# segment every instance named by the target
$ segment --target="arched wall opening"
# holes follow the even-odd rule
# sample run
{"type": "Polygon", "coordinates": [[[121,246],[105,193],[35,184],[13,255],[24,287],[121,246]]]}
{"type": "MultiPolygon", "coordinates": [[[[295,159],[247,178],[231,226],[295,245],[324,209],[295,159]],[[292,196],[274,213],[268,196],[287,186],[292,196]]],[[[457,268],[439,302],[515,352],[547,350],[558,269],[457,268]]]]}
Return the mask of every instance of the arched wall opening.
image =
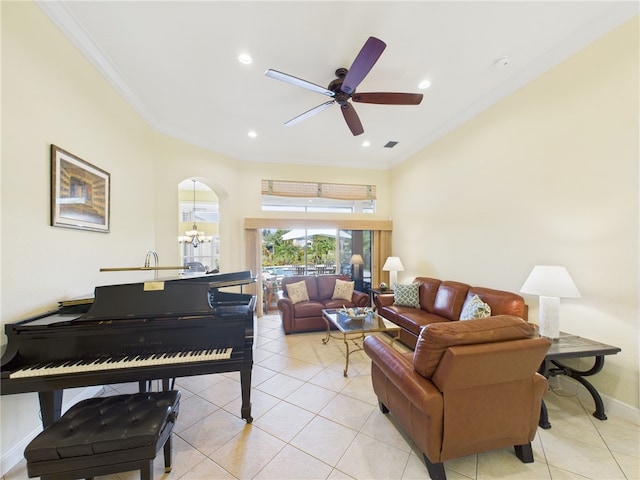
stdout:
{"type": "Polygon", "coordinates": [[[201,179],[195,177],[185,179],[178,184],[178,207],[177,234],[181,264],[191,266],[189,270],[185,271],[185,275],[219,270],[221,252],[220,243],[220,201],[216,192],[201,179]]]}

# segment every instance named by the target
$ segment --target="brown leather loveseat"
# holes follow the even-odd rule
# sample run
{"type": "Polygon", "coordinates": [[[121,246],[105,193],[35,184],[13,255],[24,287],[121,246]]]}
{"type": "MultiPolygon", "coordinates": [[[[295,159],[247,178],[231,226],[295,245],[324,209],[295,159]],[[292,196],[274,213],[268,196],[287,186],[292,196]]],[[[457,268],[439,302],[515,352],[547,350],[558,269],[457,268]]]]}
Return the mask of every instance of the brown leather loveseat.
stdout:
{"type": "Polygon", "coordinates": [[[285,333],[323,330],[327,328],[322,316],[322,309],[338,309],[344,307],[364,307],[369,305],[370,299],[368,294],[354,290],[348,290],[348,294],[344,296],[338,295],[336,289],[337,283],[342,282],[342,286],[353,288],[353,284],[347,275],[308,275],[304,276],[293,276],[282,278],[282,296],[277,303],[285,333]],[[300,286],[300,282],[304,282],[308,299],[300,301],[296,298],[292,298],[290,288],[296,284],[300,286]]]}
{"type": "Polygon", "coordinates": [[[459,320],[462,313],[472,309],[478,299],[489,307],[489,316],[502,315],[513,315],[528,321],[528,309],[523,297],[514,293],[482,287],[474,287],[464,283],[452,281],[446,281],[425,277],[416,277],[412,283],[418,284],[418,296],[417,303],[413,305],[397,305],[393,293],[385,294],[380,294],[374,297],[376,309],[380,315],[401,327],[400,338],[401,342],[413,349],[423,326],[433,323],[459,320]]]}
{"type": "Polygon", "coordinates": [[[542,398],[548,387],[547,380],[537,372],[551,344],[548,339],[535,336],[536,327],[515,316],[500,315],[495,317],[455,322],[441,322],[428,325],[422,331],[418,339],[415,352],[401,353],[379,337],[369,335],[364,342],[364,349],[372,361],[371,373],[373,386],[382,413],[390,412],[422,452],[431,480],[446,479],[443,461],[489,450],[514,446],[516,454],[524,464],[533,462],[531,443],[535,436],[540,415],[542,398]]]}

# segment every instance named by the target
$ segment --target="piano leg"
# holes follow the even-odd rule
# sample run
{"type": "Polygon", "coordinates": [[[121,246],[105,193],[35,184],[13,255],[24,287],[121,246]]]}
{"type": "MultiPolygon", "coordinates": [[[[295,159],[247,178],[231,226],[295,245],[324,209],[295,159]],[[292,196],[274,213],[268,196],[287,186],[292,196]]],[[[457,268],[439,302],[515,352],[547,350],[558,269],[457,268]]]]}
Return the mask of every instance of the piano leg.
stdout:
{"type": "Polygon", "coordinates": [[[40,405],[42,426],[45,428],[57,421],[61,416],[63,390],[56,390],[54,391],[50,391],[38,392],[40,405]]]}
{"type": "Polygon", "coordinates": [[[241,413],[241,417],[245,419],[247,423],[252,423],[253,419],[251,415],[251,404],[250,400],[251,386],[251,369],[240,369],[241,384],[242,400],[241,413]]]}
{"type": "Polygon", "coordinates": [[[173,390],[175,386],[175,378],[170,378],[172,379],[167,378],[163,378],[162,381],[162,388],[164,391],[173,390]]]}
{"type": "MultiPolygon", "coordinates": [[[[162,386],[163,391],[173,390],[175,386],[175,378],[161,378],[162,386]]],[[[148,392],[152,391],[152,384],[153,380],[145,380],[143,381],[139,381],[139,392],[148,392]]]]}

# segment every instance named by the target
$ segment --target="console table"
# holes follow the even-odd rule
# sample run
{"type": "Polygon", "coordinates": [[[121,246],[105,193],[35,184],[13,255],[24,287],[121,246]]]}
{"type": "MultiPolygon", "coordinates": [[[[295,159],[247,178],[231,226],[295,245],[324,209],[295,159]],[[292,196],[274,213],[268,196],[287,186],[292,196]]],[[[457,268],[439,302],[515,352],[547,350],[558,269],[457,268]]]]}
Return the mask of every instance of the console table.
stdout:
{"type": "MultiPolygon", "coordinates": [[[[588,390],[594,400],[596,409],[593,416],[601,420],[607,420],[603,402],[595,387],[588,381],[584,377],[593,375],[601,371],[604,365],[604,359],[606,355],[616,354],[622,350],[617,347],[605,344],[582,337],[561,332],[559,339],[554,340],[538,372],[547,378],[559,375],[567,375],[579,382],[588,390]],[[580,371],[563,364],[560,360],[571,358],[582,358],[584,357],[594,357],[594,364],[589,370],[580,371]]],[[[545,403],[543,400],[539,425],[543,429],[551,428],[545,403]]]]}
{"type": "Polygon", "coordinates": [[[385,289],[383,290],[379,288],[370,288],[371,305],[375,308],[375,298],[377,295],[386,294],[393,294],[394,290],[390,288],[385,289]]]}

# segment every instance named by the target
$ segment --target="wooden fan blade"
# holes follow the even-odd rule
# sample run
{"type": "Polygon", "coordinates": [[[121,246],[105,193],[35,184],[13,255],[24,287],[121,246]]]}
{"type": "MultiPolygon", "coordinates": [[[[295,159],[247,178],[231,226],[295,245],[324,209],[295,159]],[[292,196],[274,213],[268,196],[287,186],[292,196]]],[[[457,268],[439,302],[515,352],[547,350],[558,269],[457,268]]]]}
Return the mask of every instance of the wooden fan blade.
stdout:
{"type": "Polygon", "coordinates": [[[381,92],[373,92],[369,93],[356,93],[351,98],[354,102],[380,104],[399,105],[416,105],[420,104],[423,98],[423,94],[403,93],[381,92]]]}
{"type": "Polygon", "coordinates": [[[355,59],[344,79],[341,89],[345,93],[349,94],[353,93],[361,82],[367,75],[386,47],[384,42],[374,37],[369,37],[355,59]]]}
{"type": "Polygon", "coordinates": [[[350,103],[346,103],[340,107],[344,118],[349,128],[354,136],[361,135],[364,131],[358,115],[350,103]]]}
{"type": "Polygon", "coordinates": [[[268,69],[265,73],[266,76],[312,91],[318,93],[333,97],[335,94],[334,92],[323,87],[304,80],[288,74],[271,69],[268,69]]]}
{"type": "Polygon", "coordinates": [[[326,102],[311,109],[301,114],[286,122],[285,125],[288,126],[294,125],[322,111],[331,106],[335,103],[335,100],[331,100],[326,102]]]}

